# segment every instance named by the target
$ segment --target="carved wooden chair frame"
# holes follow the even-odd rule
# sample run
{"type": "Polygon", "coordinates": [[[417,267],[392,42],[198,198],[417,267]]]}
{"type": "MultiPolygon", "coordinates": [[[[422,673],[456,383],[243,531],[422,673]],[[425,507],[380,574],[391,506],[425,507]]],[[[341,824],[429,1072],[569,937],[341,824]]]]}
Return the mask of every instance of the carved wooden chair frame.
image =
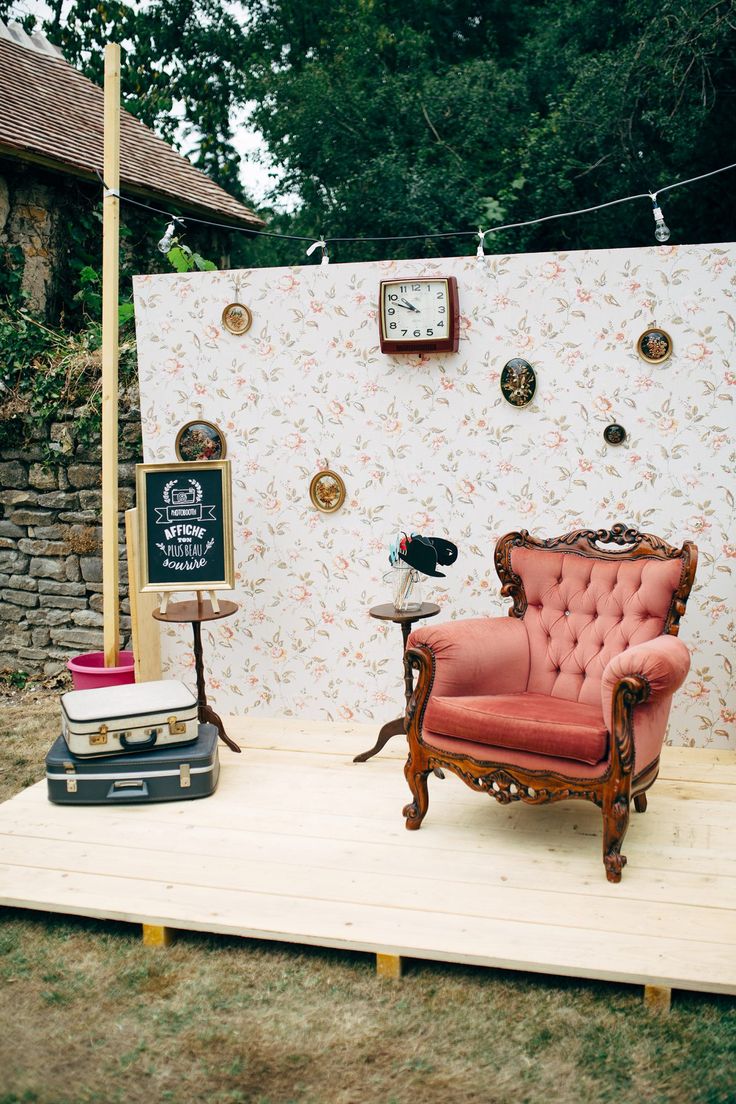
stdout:
{"type": "MultiPolygon", "coordinates": [[[[628,826],[631,801],[638,813],[647,810],[646,790],[655,782],[659,768],[659,758],[637,775],[633,775],[634,757],[633,709],[649,697],[649,684],[643,676],[626,676],[617,681],[613,693],[610,763],[604,775],[593,779],[540,770],[528,769],[491,760],[483,760],[430,747],[422,739],[423,717],[434,680],[435,659],[431,648],[423,646],[406,649],[405,657],[406,673],[410,679],[417,672],[416,684],[408,705],[405,721],[409,750],[404,772],[414,799],[403,810],[408,830],[419,829],[428,808],[428,774],[444,770],[455,772],[470,788],[488,794],[504,805],[518,800],[535,806],[570,798],[589,800],[601,808],[603,819],[603,859],[608,880],[619,883],[626,857],[620,854],[622,842],[628,826]]],[[[511,568],[511,551],[516,547],[565,551],[600,560],[683,558],[681,574],[662,631],[676,637],[693,583],[697,562],[697,547],[687,540],[679,550],[661,539],[617,523],[611,530],[578,530],[557,538],[537,539],[524,530],[504,535],[496,546],[494,564],[502,584],[501,595],[514,601],[508,616],[523,618],[528,605],[522,580],[511,568]],[[620,550],[601,547],[610,544],[620,546],[620,550]]]]}

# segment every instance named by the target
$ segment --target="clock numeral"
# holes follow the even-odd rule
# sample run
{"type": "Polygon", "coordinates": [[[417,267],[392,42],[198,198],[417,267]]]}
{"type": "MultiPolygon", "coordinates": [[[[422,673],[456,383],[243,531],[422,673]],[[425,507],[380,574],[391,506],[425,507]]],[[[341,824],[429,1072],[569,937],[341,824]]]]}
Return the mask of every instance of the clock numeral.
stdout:
{"type": "Polygon", "coordinates": [[[439,308],[438,306],[438,313],[446,313],[446,309],[444,306],[440,306],[439,308]]]}
{"type": "Polygon", "coordinates": [[[440,299],[444,299],[444,292],[442,291],[438,291],[436,297],[436,298],[440,299]]]}
{"type": "Polygon", "coordinates": [[[431,329],[427,329],[426,334],[429,337],[433,336],[433,330],[431,329]]]}
{"type": "Polygon", "coordinates": [[[420,330],[416,330],[413,332],[413,336],[415,337],[419,337],[421,336],[421,332],[420,330]]]}
{"type": "Polygon", "coordinates": [[[390,323],[389,324],[389,329],[393,330],[397,328],[397,324],[396,322],[392,322],[390,323]]]}
{"type": "Polygon", "coordinates": [[[437,328],[444,328],[445,323],[443,322],[445,321],[441,320],[437,323],[437,328]]]}
{"type": "Polygon", "coordinates": [[[400,292],[402,293],[406,293],[407,291],[407,285],[401,285],[400,288],[400,292]]]}
{"type": "Polygon", "coordinates": [[[390,315],[395,315],[396,311],[395,312],[395,308],[391,307],[390,306],[386,312],[390,315]]]}
{"type": "Polygon", "coordinates": [[[402,331],[402,336],[407,336],[408,332],[408,330],[404,329],[402,331]]]}
{"type": "Polygon", "coordinates": [[[412,291],[415,292],[419,292],[421,289],[421,285],[419,284],[412,284],[412,291]]]}
{"type": "Polygon", "coordinates": [[[398,299],[398,295],[393,293],[389,293],[388,297],[390,301],[395,301],[398,299]]]}

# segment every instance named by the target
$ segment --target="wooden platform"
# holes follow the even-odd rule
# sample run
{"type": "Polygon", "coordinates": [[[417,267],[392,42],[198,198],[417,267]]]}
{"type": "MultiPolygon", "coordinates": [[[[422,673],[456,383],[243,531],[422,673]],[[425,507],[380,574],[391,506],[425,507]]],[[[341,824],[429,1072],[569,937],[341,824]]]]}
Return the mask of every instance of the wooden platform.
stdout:
{"type": "Polygon", "coordinates": [[[155,928],[189,929],[373,952],[389,974],[396,955],[736,995],[736,862],[733,842],[736,819],[736,753],[665,748],[661,777],[650,792],[648,812],[633,817],[623,850],[630,857],[620,886],[606,882],[601,857],[601,821],[598,809],[581,801],[545,807],[501,806],[470,791],[457,778],[430,779],[430,811],[420,832],[407,833],[400,810],[408,798],[399,737],[368,764],[352,764],[352,756],[373,743],[375,727],[241,719],[229,721],[229,731],[247,750],[239,756],[221,748],[223,766],[219,790],[210,799],[148,806],[69,808],[50,805],[42,782],[0,806],[0,903],[9,906],[131,921],[155,928]]]}

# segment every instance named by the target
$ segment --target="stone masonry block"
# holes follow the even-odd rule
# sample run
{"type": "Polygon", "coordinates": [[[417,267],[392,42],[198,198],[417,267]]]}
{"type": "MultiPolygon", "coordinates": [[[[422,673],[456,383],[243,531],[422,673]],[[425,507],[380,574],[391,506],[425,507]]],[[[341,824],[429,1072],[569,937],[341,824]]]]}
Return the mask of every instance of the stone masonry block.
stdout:
{"type": "Polygon", "coordinates": [[[39,463],[32,463],[29,468],[28,481],[31,486],[39,490],[46,491],[51,491],[58,488],[58,474],[55,469],[39,463]]]}
{"type": "Polygon", "coordinates": [[[19,590],[32,591],[38,590],[38,581],[34,578],[24,575],[14,574],[9,577],[8,584],[11,589],[19,590]]]}
{"type": "Polygon", "coordinates": [[[38,606],[38,595],[24,591],[7,589],[0,592],[0,601],[7,602],[17,606],[32,608],[38,606]]]}
{"type": "Polygon", "coordinates": [[[14,460],[0,464],[0,486],[11,488],[19,489],[28,487],[28,473],[25,465],[14,460]]]}
{"type": "Polygon", "coordinates": [[[67,471],[67,475],[70,485],[75,488],[87,488],[99,486],[101,478],[101,471],[99,466],[91,464],[73,464],[68,467],[67,471]]]}
{"type": "Polygon", "coordinates": [[[65,541],[53,541],[25,538],[18,541],[18,550],[33,556],[58,556],[65,555],[68,551],[68,547],[65,541]]]}
{"type": "Polygon", "coordinates": [[[84,583],[80,582],[66,581],[62,582],[48,579],[41,579],[38,583],[39,592],[43,594],[71,596],[80,596],[85,594],[86,589],[84,583]]]}
{"type": "Polygon", "coordinates": [[[65,565],[63,560],[57,559],[34,557],[30,563],[30,574],[38,578],[49,578],[61,581],[65,579],[65,565]]]}

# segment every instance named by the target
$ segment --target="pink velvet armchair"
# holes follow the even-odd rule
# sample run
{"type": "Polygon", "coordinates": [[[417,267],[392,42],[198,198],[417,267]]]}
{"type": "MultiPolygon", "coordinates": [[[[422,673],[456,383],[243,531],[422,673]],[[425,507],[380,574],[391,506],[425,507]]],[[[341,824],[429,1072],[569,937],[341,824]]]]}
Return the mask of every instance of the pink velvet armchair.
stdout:
{"type": "Polygon", "coordinates": [[[695,574],[698,549],[689,541],[677,550],[658,538],[618,524],[611,530],[581,530],[548,541],[535,538],[524,531],[507,534],[497,544],[494,559],[503,594],[514,601],[508,618],[483,618],[422,626],[410,634],[405,659],[408,675],[418,674],[405,717],[409,750],[405,774],[414,799],[404,809],[407,829],[419,829],[428,808],[428,774],[441,768],[455,773],[468,785],[503,802],[542,804],[567,798],[583,798],[601,807],[603,818],[603,858],[608,881],[619,882],[626,858],[620,853],[632,802],[638,812],[646,811],[646,791],[655,781],[673,694],[684,683],[690,664],[688,648],[676,638],[695,574]]]}

